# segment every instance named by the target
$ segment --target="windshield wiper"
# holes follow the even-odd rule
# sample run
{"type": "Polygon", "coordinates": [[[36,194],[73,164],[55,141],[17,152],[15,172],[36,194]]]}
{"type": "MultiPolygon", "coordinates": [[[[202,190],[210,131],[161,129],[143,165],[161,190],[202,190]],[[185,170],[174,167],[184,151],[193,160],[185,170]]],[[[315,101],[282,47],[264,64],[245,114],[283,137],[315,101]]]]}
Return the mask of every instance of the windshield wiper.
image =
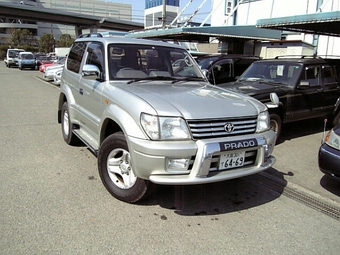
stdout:
{"type": "Polygon", "coordinates": [[[248,78],[239,79],[238,82],[246,81],[250,81],[254,82],[270,84],[275,85],[288,85],[288,84],[280,82],[265,78],[250,77],[248,78]]]}
{"type": "Polygon", "coordinates": [[[175,78],[168,76],[150,76],[152,77],[147,76],[149,77],[137,78],[133,79],[128,82],[127,83],[127,84],[131,84],[132,83],[141,81],[146,80],[175,80],[175,78]]]}
{"type": "Polygon", "coordinates": [[[200,77],[185,77],[183,78],[175,78],[173,82],[172,80],[172,84],[177,83],[175,82],[188,81],[205,81],[205,79],[200,77]]]}
{"type": "Polygon", "coordinates": [[[167,76],[153,76],[149,77],[146,77],[133,79],[126,83],[129,84],[145,80],[172,80],[172,84],[177,83],[175,82],[188,81],[205,81],[205,79],[204,78],[196,77],[187,77],[179,78],[167,76]]]}

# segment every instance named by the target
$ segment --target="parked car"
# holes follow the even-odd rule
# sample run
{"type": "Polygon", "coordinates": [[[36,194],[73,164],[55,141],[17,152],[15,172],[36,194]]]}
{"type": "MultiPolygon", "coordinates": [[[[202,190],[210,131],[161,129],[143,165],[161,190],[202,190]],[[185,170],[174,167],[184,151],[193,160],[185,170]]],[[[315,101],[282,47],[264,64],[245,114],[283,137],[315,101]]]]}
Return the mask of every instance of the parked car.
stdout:
{"type": "Polygon", "coordinates": [[[275,159],[272,155],[277,135],[269,128],[269,116],[266,106],[253,98],[226,90],[209,84],[196,62],[187,50],[177,45],[158,41],[112,37],[103,37],[99,34],[83,35],[73,43],[62,73],[58,106],[58,121],[61,125],[63,140],[70,145],[83,141],[97,157],[99,175],[106,189],[115,197],[123,201],[133,203],[145,197],[151,184],[181,185],[211,183],[249,175],[266,170],[274,164],[275,159]],[[186,65],[173,71],[172,65],[177,59],[185,59],[186,65]]]}
{"type": "Polygon", "coordinates": [[[43,79],[47,80],[48,81],[54,80],[54,77],[55,73],[62,70],[66,60],[65,58],[59,61],[58,62],[46,67],[44,72],[43,75],[43,79]]]}
{"type": "Polygon", "coordinates": [[[5,61],[5,65],[9,68],[11,68],[13,66],[18,66],[18,53],[26,51],[23,49],[8,49],[6,55],[5,61]]]}
{"type": "Polygon", "coordinates": [[[61,81],[61,77],[62,73],[63,70],[61,69],[59,70],[55,72],[54,71],[53,80],[54,84],[59,85],[61,81]]]}
{"type": "Polygon", "coordinates": [[[297,57],[278,57],[274,59],[265,59],[254,62],[235,82],[219,84],[218,86],[237,92],[243,93],[253,97],[268,105],[271,121],[271,127],[279,136],[282,128],[282,124],[295,121],[324,116],[331,119],[330,123],[336,124],[340,118],[340,91],[339,74],[336,70],[336,64],[318,57],[297,57]],[[275,105],[271,104],[271,97],[278,96],[279,104],[275,105]]]}
{"type": "Polygon", "coordinates": [[[253,62],[258,60],[261,58],[257,56],[248,55],[230,54],[211,54],[199,57],[196,60],[198,64],[207,77],[211,84],[217,84],[235,81],[253,62]]]}
{"type": "Polygon", "coordinates": [[[47,63],[53,63],[53,62],[49,60],[45,53],[37,53],[35,54],[36,64],[36,69],[39,70],[40,66],[47,63]]]}
{"type": "Polygon", "coordinates": [[[22,70],[26,68],[31,68],[29,69],[34,70],[36,66],[36,61],[35,57],[32,52],[20,52],[18,56],[18,67],[21,71],[22,70]]]}
{"type": "Polygon", "coordinates": [[[64,57],[57,59],[52,59],[48,57],[47,57],[45,61],[40,65],[39,70],[41,72],[45,72],[45,69],[50,66],[57,65],[63,65],[65,62],[65,57],[64,57]]]}
{"type": "Polygon", "coordinates": [[[318,161],[319,169],[326,175],[331,177],[336,180],[340,181],[340,123],[333,128],[328,132],[324,139],[322,144],[319,149],[318,157],[318,161]]]}

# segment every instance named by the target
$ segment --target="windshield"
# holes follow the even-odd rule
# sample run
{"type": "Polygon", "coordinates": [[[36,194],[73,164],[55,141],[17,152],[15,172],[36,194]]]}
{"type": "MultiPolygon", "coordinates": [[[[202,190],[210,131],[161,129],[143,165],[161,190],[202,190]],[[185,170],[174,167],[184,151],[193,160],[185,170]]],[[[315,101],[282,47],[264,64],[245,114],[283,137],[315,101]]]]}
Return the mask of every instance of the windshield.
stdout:
{"type": "Polygon", "coordinates": [[[16,50],[12,49],[14,50],[9,50],[8,53],[8,57],[14,58],[15,57],[19,54],[17,53],[23,52],[23,50],[16,50]]]}
{"type": "Polygon", "coordinates": [[[21,57],[23,59],[28,59],[26,60],[33,59],[34,59],[34,55],[32,54],[22,54],[21,57]]]}
{"type": "Polygon", "coordinates": [[[160,76],[163,80],[167,79],[171,80],[176,79],[196,79],[205,80],[205,78],[201,72],[195,61],[187,51],[183,49],[168,47],[160,47],[148,45],[135,45],[111,44],[108,47],[109,76],[110,80],[125,79],[150,79],[156,79],[160,76]]]}
{"type": "Polygon", "coordinates": [[[302,65],[297,63],[282,62],[278,63],[279,62],[255,62],[239,77],[238,81],[262,81],[272,83],[277,83],[290,85],[294,84],[299,78],[302,69],[302,65]]]}

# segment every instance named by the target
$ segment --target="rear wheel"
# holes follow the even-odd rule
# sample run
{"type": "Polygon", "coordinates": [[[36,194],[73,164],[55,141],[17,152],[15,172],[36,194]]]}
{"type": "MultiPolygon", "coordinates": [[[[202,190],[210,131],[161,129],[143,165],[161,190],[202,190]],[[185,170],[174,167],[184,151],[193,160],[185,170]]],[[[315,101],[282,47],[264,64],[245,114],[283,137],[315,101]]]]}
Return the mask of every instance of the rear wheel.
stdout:
{"type": "Polygon", "coordinates": [[[104,185],[111,194],[118,199],[125,202],[132,203],[139,201],[146,196],[147,190],[149,185],[149,181],[138,178],[134,172],[131,163],[130,155],[125,136],[122,132],[118,132],[107,137],[101,145],[98,155],[98,166],[99,174],[104,185]]]}
{"type": "Polygon", "coordinates": [[[72,145],[78,144],[81,141],[73,134],[72,129],[72,123],[71,123],[69,114],[68,103],[66,102],[64,102],[61,112],[61,122],[62,134],[64,139],[67,144],[72,145]]]}

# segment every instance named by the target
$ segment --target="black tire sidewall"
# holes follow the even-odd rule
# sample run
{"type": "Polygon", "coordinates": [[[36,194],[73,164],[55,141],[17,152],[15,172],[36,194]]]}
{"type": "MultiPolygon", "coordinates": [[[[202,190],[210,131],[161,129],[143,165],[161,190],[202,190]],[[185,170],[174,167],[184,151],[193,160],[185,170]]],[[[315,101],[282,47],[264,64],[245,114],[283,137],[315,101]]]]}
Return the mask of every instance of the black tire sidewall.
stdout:
{"type": "Polygon", "coordinates": [[[62,107],[61,116],[61,125],[62,133],[64,141],[68,144],[71,144],[72,139],[72,135],[71,124],[69,112],[68,108],[68,104],[69,103],[65,102],[62,107]],[[65,134],[64,129],[64,115],[66,111],[68,114],[68,120],[69,130],[68,135],[65,134]]]}
{"type": "Polygon", "coordinates": [[[131,203],[136,202],[143,198],[146,194],[148,183],[148,181],[138,178],[137,179],[135,184],[131,188],[127,189],[122,189],[113,183],[108,173],[107,166],[107,159],[111,151],[118,148],[121,148],[127,151],[129,151],[125,136],[122,132],[118,132],[107,137],[102,144],[99,151],[98,156],[98,168],[99,174],[104,186],[108,190],[111,195],[120,200],[126,202],[131,203]]]}
{"type": "Polygon", "coordinates": [[[280,117],[276,114],[270,114],[270,122],[275,122],[277,127],[277,132],[276,130],[277,138],[278,140],[279,138],[281,133],[282,125],[282,121],[280,117]]]}

